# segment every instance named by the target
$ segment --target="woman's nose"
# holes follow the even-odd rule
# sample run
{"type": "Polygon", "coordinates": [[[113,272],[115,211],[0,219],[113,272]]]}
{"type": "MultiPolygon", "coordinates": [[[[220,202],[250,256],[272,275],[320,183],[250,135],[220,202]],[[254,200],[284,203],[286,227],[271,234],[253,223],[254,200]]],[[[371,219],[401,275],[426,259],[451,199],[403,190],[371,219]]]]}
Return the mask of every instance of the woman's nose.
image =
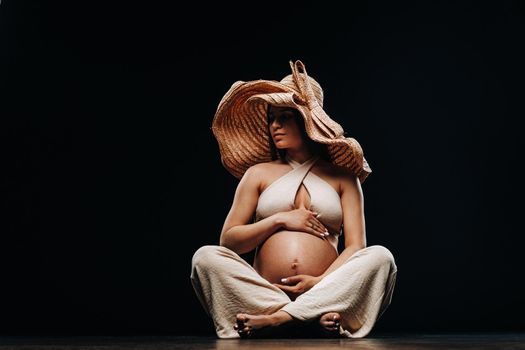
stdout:
{"type": "Polygon", "coordinates": [[[277,129],[278,128],[282,127],[282,125],[281,121],[277,118],[275,118],[272,122],[271,124],[273,128],[277,129]]]}

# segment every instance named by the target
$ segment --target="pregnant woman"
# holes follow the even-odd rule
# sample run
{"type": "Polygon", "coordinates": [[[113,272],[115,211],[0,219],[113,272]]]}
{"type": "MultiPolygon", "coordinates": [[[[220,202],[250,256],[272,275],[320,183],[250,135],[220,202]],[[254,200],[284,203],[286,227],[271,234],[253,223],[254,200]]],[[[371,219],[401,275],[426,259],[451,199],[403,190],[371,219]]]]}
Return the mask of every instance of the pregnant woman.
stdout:
{"type": "Polygon", "coordinates": [[[366,336],[391,302],[397,270],[393,255],[387,248],[377,245],[367,247],[361,185],[371,172],[359,143],[355,139],[345,137],[342,127],[329,117],[322,108],[323,92],[319,84],[307,74],[302,61],[290,62],[292,73],[279,81],[259,80],[234,83],[219,104],[212,127],[220,149],[222,162],[226,169],[240,180],[220,237],[220,246],[208,245],[197,249],[192,260],[191,281],[197,296],[214,323],[218,338],[243,338],[265,334],[282,334],[297,325],[317,325],[323,335],[357,338],[366,336]],[[240,255],[256,250],[252,267],[240,255]],[[338,252],[340,235],[345,248],[338,252]]]}

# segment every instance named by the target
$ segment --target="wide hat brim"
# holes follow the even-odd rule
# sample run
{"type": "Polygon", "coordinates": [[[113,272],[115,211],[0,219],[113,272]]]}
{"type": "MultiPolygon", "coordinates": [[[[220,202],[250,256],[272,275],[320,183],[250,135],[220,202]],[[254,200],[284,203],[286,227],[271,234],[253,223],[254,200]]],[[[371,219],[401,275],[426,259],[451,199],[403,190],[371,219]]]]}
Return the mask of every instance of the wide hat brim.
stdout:
{"type": "Polygon", "coordinates": [[[349,137],[345,137],[342,127],[328,116],[316,99],[305,97],[306,93],[301,91],[301,86],[292,87],[277,81],[269,80],[255,80],[250,82],[239,81],[235,82],[220,101],[212,123],[212,131],[218,143],[223,166],[236,178],[241,178],[248,168],[258,163],[271,161],[270,138],[268,129],[267,110],[268,104],[281,107],[288,107],[297,109],[304,118],[306,132],[313,141],[327,145],[328,152],[332,163],[347,168],[358,177],[362,184],[372,171],[363,154],[363,150],[356,139],[349,137]]]}

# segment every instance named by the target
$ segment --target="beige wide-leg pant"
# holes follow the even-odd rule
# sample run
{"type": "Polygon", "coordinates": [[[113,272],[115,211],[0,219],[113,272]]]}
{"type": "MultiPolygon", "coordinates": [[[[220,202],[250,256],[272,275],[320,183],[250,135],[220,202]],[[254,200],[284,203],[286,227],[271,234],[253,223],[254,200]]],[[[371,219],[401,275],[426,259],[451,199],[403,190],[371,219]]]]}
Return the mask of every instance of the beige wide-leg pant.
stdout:
{"type": "Polygon", "coordinates": [[[354,253],[344,264],[321,280],[318,284],[292,301],[287,294],[263,278],[241,257],[229,249],[221,246],[208,245],[200,248],[195,252],[192,261],[191,281],[197,295],[206,312],[213,320],[217,336],[221,338],[239,338],[239,334],[233,328],[238,313],[259,314],[270,314],[282,309],[296,319],[304,321],[314,320],[328,312],[337,312],[341,314],[340,335],[351,338],[362,338],[370,332],[376,321],[390,304],[396,279],[397,267],[392,253],[385,247],[378,245],[369,246],[354,253]],[[353,333],[349,332],[349,320],[357,320],[362,326],[353,333]]]}

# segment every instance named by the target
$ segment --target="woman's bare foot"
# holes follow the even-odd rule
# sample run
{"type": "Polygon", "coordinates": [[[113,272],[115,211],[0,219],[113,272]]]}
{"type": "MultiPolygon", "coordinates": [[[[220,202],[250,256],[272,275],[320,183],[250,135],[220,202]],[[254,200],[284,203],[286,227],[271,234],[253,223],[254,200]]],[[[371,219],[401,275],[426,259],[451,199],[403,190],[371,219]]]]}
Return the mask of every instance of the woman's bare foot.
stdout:
{"type": "MultiPolygon", "coordinates": [[[[339,331],[341,320],[341,315],[337,312],[329,312],[321,316],[319,322],[323,331],[325,335],[329,336],[339,336],[339,331]]],[[[345,324],[345,329],[352,333],[354,333],[362,327],[362,325],[359,321],[352,319],[348,319],[350,320],[346,320],[345,324]]]]}
{"type": "Polygon", "coordinates": [[[292,317],[287,313],[283,311],[278,311],[270,315],[252,315],[243,313],[237,314],[236,319],[236,323],[233,328],[238,332],[241,338],[246,338],[252,336],[255,331],[279,326],[292,320],[292,317]]]}
{"type": "Polygon", "coordinates": [[[336,336],[339,335],[339,330],[341,318],[340,314],[337,312],[330,312],[320,316],[322,317],[318,320],[321,326],[328,334],[328,335],[332,335],[336,336]]]}

